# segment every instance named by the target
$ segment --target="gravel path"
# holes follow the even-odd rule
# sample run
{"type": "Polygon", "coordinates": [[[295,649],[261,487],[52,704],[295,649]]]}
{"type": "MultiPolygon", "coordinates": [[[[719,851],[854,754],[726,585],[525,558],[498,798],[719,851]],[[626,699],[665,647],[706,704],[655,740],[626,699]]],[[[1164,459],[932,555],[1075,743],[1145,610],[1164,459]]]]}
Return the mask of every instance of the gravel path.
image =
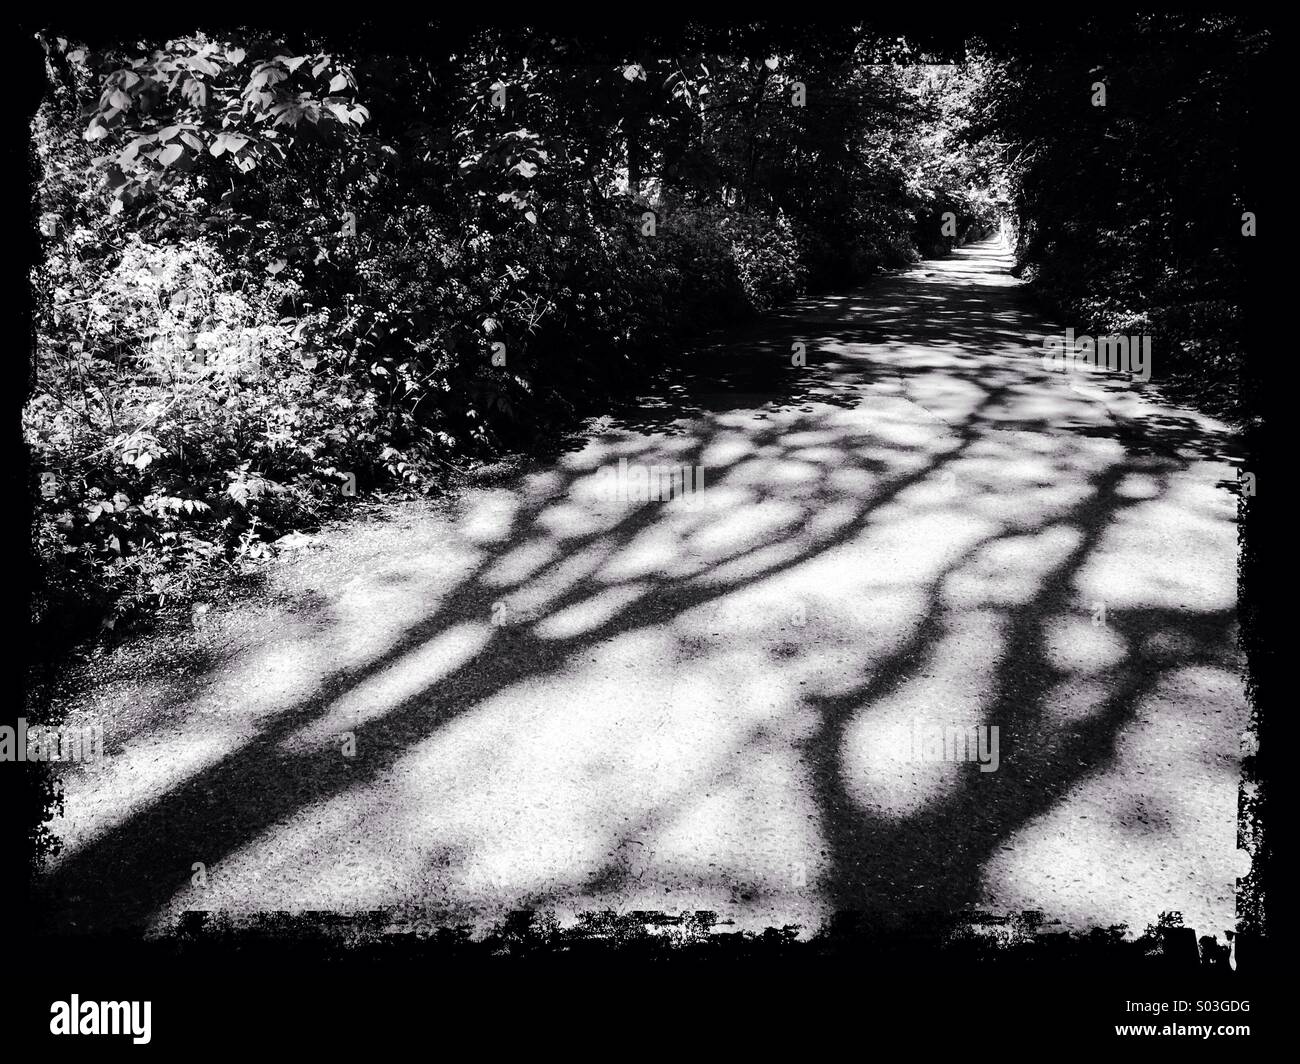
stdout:
{"type": "Polygon", "coordinates": [[[1154,401],[1154,387],[1048,373],[1039,361],[1046,325],[1029,310],[1000,246],[986,242],[842,295],[806,299],[695,356],[708,373],[668,375],[654,393],[599,421],[558,461],[443,503],[391,506],[381,518],[334,529],[270,565],[271,595],[210,615],[183,646],[161,640],[118,649],[69,718],[105,725],[108,757],[67,773],[65,813],[53,825],[66,844],[43,881],[61,929],[166,929],[183,910],[390,909],[404,920],[491,921],[508,909],[712,910],[746,928],[798,923],[811,932],[836,909],[865,909],[891,919],[940,909],[1038,910],[1070,930],[1126,923],[1136,931],[1173,909],[1202,934],[1233,927],[1240,738],[1248,718],[1236,644],[1236,475],[1228,432],[1214,420],[1154,401]],[[703,488],[669,502],[604,497],[623,459],[634,491],[637,467],[703,468],[703,488]],[[927,736],[997,727],[997,766],[927,759],[927,736]],[[791,366],[793,343],[806,345],[807,367],[791,366]]]}

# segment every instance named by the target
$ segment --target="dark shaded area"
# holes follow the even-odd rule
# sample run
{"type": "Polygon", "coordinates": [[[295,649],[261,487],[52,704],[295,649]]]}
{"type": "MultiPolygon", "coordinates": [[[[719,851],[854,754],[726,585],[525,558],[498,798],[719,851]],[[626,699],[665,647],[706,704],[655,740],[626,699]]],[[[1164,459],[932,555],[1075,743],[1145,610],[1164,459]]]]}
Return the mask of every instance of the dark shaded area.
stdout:
{"type": "Polygon", "coordinates": [[[1258,91],[1259,72],[1273,64],[1268,21],[1256,15],[1210,16],[1184,13],[1126,14],[1111,12],[1064,23],[1028,19],[993,47],[993,67],[980,89],[982,117],[975,128],[1001,143],[1017,236],[1017,265],[1056,316],[1084,335],[1145,334],[1154,337],[1156,376],[1181,400],[1235,418],[1259,407],[1261,395],[1242,393],[1257,384],[1245,371],[1247,258],[1257,237],[1266,165],[1248,165],[1259,126],[1251,117],[1266,110],[1269,98],[1258,91]]]}

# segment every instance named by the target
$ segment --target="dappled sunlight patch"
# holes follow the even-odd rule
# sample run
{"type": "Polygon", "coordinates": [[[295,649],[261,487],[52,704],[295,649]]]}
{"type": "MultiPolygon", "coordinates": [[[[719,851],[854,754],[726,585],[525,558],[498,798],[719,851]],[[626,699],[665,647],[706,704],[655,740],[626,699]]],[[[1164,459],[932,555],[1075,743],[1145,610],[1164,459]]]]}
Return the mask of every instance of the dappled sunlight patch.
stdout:
{"type": "Polygon", "coordinates": [[[492,629],[486,619],[482,622],[463,622],[398,656],[382,669],[352,686],[331,704],[324,715],[284,740],[281,745],[283,749],[301,753],[331,742],[340,743],[340,734],[384,718],[410,699],[420,696],[453,671],[462,667],[486,646],[492,637],[492,629]]]}
{"type": "Polygon", "coordinates": [[[565,607],[535,624],[533,630],[538,637],[544,639],[568,639],[599,629],[646,594],[650,585],[639,582],[619,585],[598,592],[581,601],[565,607]]]}
{"type": "Polygon", "coordinates": [[[1063,471],[1056,461],[1067,452],[1054,441],[1045,445],[1051,438],[1042,434],[1011,431],[998,431],[982,435],[972,442],[963,457],[972,469],[980,470],[988,483],[1013,487],[1019,484],[1045,484],[1058,479],[1063,471]]]}
{"type": "MultiPolygon", "coordinates": [[[[863,467],[846,464],[832,470],[826,480],[827,492],[839,496],[847,495],[861,499],[866,499],[873,495],[882,483],[881,475],[863,467]]],[[[859,508],[855,504],[840,500],[840,505],[852,506],[856,512],[859,508]]]]}
{"type": "Polygon", "coordinates": [[[1054,569],[1063,564],[1080,543],[1083,534],[1071,525],[1056,525],[1034,534],[998,537],[978,547],[962,566],[944,578],[942,592],[944,604],[952,609],[989,605],[1009,607],[1028,605],[1041,591],[1044,581],[1054,569]]]}
{"type": "MultiPolygon", "coordinates": [[[[829,502],[819,507],[810,516],[804,526],[806,533],[814,540],[824,540],[832,537],[853,525],[861,516],[861,508],[852,501],[842,499],[829,502]]],[[[869,493],[869,486],[864,493],[869,493]]]]}
{"type": "Polygon", "coordinates": [[[452,911],[477,916],[493,915],[525,905],[533,895],[568,889],[573,882],[580,882],[599,873],[607,854],[595,838],[549,833],[531,838],[525,845],[484,845],[481,838],[467,837],[462,844],[473,847],[472,857],[450,870],[444,889],[446,895],[454,900],[452,911]]]}
{"type": "Polygon", "coordinates": [[[510,535],[519,506],[518,500],[512,492],[503,490],[469,494],[461,502],[461,512],[457,527],[459,534],[474,543],[481,544],[501,543],[510,535]]]}
{"type": "Polygon", "coordinates": [[[547,507],[533,519],[533,528],[559,541],[577,539],[604,534],[614,530],[630,511],[628,504],[616,499],[612,500],[601,497],[594,475],[575,484],[570,501],[553,503],[547,507]]]}
{"type": "MultiPolygon", "coordinates": [[[[392,650],[409,632],[411,628],[437,613],[460,582],[469,576],[469,565],[460,566],[453,555],[443,555],[445,562],[441,581],[424,584],[416,588],[385,589],[377,593],[360,586],[342,589],[336,597],[335,616],[327,629],[312,644],[314,663],[322,675],[328,670],[364,667],[392,650]]],[[[308,648],[299,646],[299,653],[308,648]]],[[[364,584],[366,576],[358,578],[364,584]]]]}
{"type": "Polygon", "coordinates": [[[958,561],[975,545],[1000,531],[999,525],[960,509],[928,510],[912,505],[901,498],[874,510],[872,524],[852,541],[852,546],[866,553],[861,564],[872,565],[875,558],[889,558],[889,579],[893,582],[903,581],[928,582],[939,578],[944,568],[958,561]]]}
{"type": "Polygon", "coordinates": [[[1144,500],[1158,498],[1165,490],[1165,482],[1167,478],[1158,477],[1148,473],[1134,472],[1126,475],[1115,488],[1115,493],[1118,497],[1129,500],[1144,500]]]}
{"type": "Polygon", "coordinates": [[[765,482],[769,491],[780,494],[792,494],[796,497],[803,498],[810,497],[812,488],[820,485],[824,471],[818,464],[778,450],[765,482]]]}
{"type": "MultiPolygon", "coordinates": [[[[296,638],[291,631],[275,642],[241,656],[222,680],[220,687],[236,698],[239,715],[256,716],[277,711],[312,689],[319,680],[326,663],[312,651],[317,638],[296,638]]],[[[219,692],[212,692],[219,699],[219,692]]]]}
{"type": "Polygon", "coordinates": [[[544,566],[554,561],[560,555],[560,546],[554,539],[537,537],[515,546],[495,561],[481,577],[483,583],[491,587],[504,587],[522,583],[544,566]]]}
{"type": "Polygon", "coordinates": [[[728,642],[739,636],[748,643],[754,634],[784,632],[792,639],[800,639],[806,635],[811,613],[808,597],[803,594],[794,595],[774,582],[761,584],[716,597],[677,616],[674,622],[675,630],[692,637],[723,636],[728,642]]]}
{"type": "MultiPolygon", "coordinates": [[[[1082,932],[1126,923],[1135,934],[1166,908],[1186,912],[1187,896],[1182,882],[1175,887],[1169,873],[1176,871],[1159,867],[1138,849],[1125,846],[1121,831],[1105,823],[1109,813],[1105,803],[1076,799],[1017,832],[984,867],[980,906],[998,912],[1036,910],[1048,911],[1063,930],[1082,932]]],[[[1207,926],[1233,926],[1215,921],[1207,926]]]]}
{"type": "Polygon", "coordinates": [[[825,845],[818,828],[817,806],[802,778],[806,771],[788,737],[761,731],[719,763],[716,773],[702,778],[654,816],[654,829],[635,836],[645,844],[640,874],[619,891],[631,907],[655,897],[652,907],[661,908],[667,903],[689,909],[709,909],[729,913],[747,905],[765,908],[796,920],[819,919],[824,913],[816,898],[819,881],[827,871],[825,845]]]}
{"type": "Polygon", "coordinates": [[[918,512],[948,509],[958,512],[968,507],[967,497],[971,488],[958,479],[957,467],[961,463],[953,462],[944,465],[901,490],[897,496],[897,502],[918,512]]]}
{"type": "Polygon", "coordinates": [[[786,535],[800,522],[804,511],[795,503],[779,499],[764,499],[701,527],[691,535],[687,543],[687,549],[720,562],[744,550],[764,547],[779,537],[786,535]]]}
{"type": "Polygon", "coordinates": [[[1134,503],[1118,513],[1103,533],[1097,548],[1089,554],[1074,581],[1079,595],[1089,601],[1101,601],[1115,609],[1164,608],[1212,612],[1233,609],[1237,599],[1236,572],[1223,564],[1223,558],[1235,555],[1235,528],[1214,505],[1214,493],[1181,492],[1134,503]]]}
{"type": "MultiPolygon", "coordinates": [[[[735,551],[736,557],[720,563],[702,559],[695,567],[694,582],[705,587],[729,586],[738,582],[756,579],[764,574],[776,572],[787,566],[797,563],[808,556],[809,546],[798,537],[790,536],[770,545],[735,551]]],[[[683,566],[684,573],[690,570],[683,566]]]]}
{"type": "MultiPolygon", "coordinates": [[[[864,811],[891,819],[918,815],[926,806],[969,784],[971,772],[980,773],[977,729],[999,727],[999,745],[1005,723],[984,718],[996,669],[1003,651],[1004,618],[994,610],[957,612],[945,619],[943,635],[927,652],[926,661],[911,677],[856,712],[844,728],[839,754],[845,790],[864,811]]],[[[997,770],[991,731],[985,733],[986,746],[993,772],[997,770]]]]}
{"type": "Polygon", "coordinates": [[[537,620],[553,607],[554,602],[594,575],[610,556],[613,548],[606,542],[598,540],[593,544],[570,552],[544,569],[523,585],[513,589],[500,600],[506,607],[506,615],[498,620],[512,623],[516,620],[537,620]]]}
{"type": "Polygon", "coordinates": [[[824,476],[828,468],[833,468],[846,460],[846,454],[837,447],[826,445],[810,445],[792,449],[792,455],[802,462],[822,467],[821,474],[824,476]]]}
{"type": "Polygon", "coordinates": [[[814,629],[815,637],[798,639],[792,643],[768,645],[770,662],[766,667],[783,681],[792,698],[799,697],[805,700],[851,695],[871,681],[873,664],[879,652],[877,646],[868,641],[873,633],[859,636],[853,627],[831,628],[820,620],[814,629]]]}
{"type": "Polygon", "coordinates": [[[532,505],[553,497],[564,489],[568,478],[558,470],[552,469],[527,474],[520,480],[520,494],[532,505]]]}
{"type": "Polygon", "coordinates": [[[1058,431],[1074,426],[1111,426],[1112,420],[1104,405],[1089,400],[1070,387],[1070,382],[1065,380],[1049,380],[1031,385],[1018,385],[1000,404],[982,413],[982,419],[991,425],[1014,426],[1024,424],[1036,427],[1043,431],[1058,431]]]}
{"type": "MultiPolygon", "coordinates": [[[[1247,709],[1239,678],[1233,668],[1194,664],[1188,664],[1163,671],[1154,691],[1138,704],[1137,716],[1143,726],[1122,730],[1116,749],[1168,771],[1181,759],[1203,758],[1207,765],[1215,765],[1229,774],[1237,773],[1239,753],[1238,737],[1247,720],[1247,709]]],[[[1228,659],[1234,656],[1233,649],[1225,648],[1228,659]]]]}
{"type": "Polygon", "coordinates": [[[595,573],[596,579],[604,583],[616,583],[626,580],[655,577],[664,574],[673,577],[683,558],[683,531],[674,521],[665,519],[643,527],[612,557],[595,573]]]}
{"type": "Polygon", "coordinates": [[[939,452],[951,450],[956,440],[951,434],[947,423],[935,418],[932,423],[929,417],[918,421],[916,413],[919,408],[905,400],[884,399],[881,404],[887,408],[879,412],[883,414],[873,423],[870,442],[885,461],[891,452],[906,452],[914,449],[921,452],[939,452]]]}
{"type": "MultiPolygon", "coordinates": [[[[920,760],[895,754],[900,745],[900,735],[908,736],[944,725],[931,721],[920,722],[908,712],[883,710],[855,721],[845,732],[840,751],[840,766],[844,789],[862,813],[892,821],[919,815],[931,804],[942,800],[964,786],[972,766],[942,759],[920,760]]],[[[855,815],[847,810],[842,815],[855,815]]]]}
{"type": "Polygon", "coordinates": [[[1098,623],[1093,617],[1076,615],[1059,615],[1044,622],[1043,643],[1045,656],[1051,667],[1063,672],[1083,676],[1112,669],[1122,662],[1129,650],[1126,639],[1114,626],[1098,623]]]}
{"type": "Polygon", "coordinates": [[[1226,461],[1196,461],[1187,469],[1192,475],[1170,479],[1165,497],[1171,502],[1178,505],[1187,513],[1196,515],[1207,526],[1212,522],[1236,524],[1239,496],[1236,491],[1225,487],[1224,481],[1236,481],[1238,470],[1226,461]]]}
{"type": "Polygon", "coordinates": [[[790,460],[778,451],[775,455],[763,456],[759,455],[740,462],[721,472],[714,482],[726,488],[747,490],[756,496],[786,492],[789,485],[815,484],[820,476],[816,465],[790,460]]]}
{"type": "MultiPolygon", "coordinates": [[[[837,611],[824,623],[845,633],[851,644],[857,644],[860,667],[872,666],[876,661],[897,653],[906,643],[915,637],[917,627],[924,621],[933,602],[923,588],[909,584],[892,584],[876,581],[856,581],[849,585],[851,590],[847,597],[835,594],[835,572],[833,568],[819,566],[816,574],[824,579],[823,593],[829,608],[833,605],[837,611]],[[872,651],[870,657],[862,651],[868,648],[872,651]]],[[[856,673],[851,668],[841,678],[847,683],[856,673]]],[[[824,617],[825,613],[819,612],[815,616],[824,617]]]]}
{"type": "Polygon", "coordinates": [[[927,372],[909,375],[905,381],[905,393],[908,399],[920,406],[923,410],[945,422],[955,424],[965,422],[986,398],[986,388],[948,373],[927,372]]]}
{"type": "Polygon", "coordinates": [[[947,465],[959,457],[963,448],[955,436],[935,435],[926,445],[906,450],[875,442],[866,443],[855,448],[856,461],[874,470],[879,470],[883,478],[882,485],[886,490],[895,486],[905,489],[909,486],[901,481],[916,480],[943,474],[947,465]]]}
{"type": "Polygon", "coordinates": [[[744,433],[725,433],[707,439],[699,453],[698,463],[708,469],[725,470],[750,457],[754,453],[755,443],[751,436],[744,433]]]}
{"type": "Polygon", "coordinates": [[[726,471],[719,471],[718,476],[725,479],[714,479],[713,474],[708,474],[705,490],[693,493],[689,498],[675,499],[670,502],[650,504],[662,508],[648,511],[647,516],[672,523],[683,530],[709,528],[720,518],[724,518],[739,508],[746,508],[757,500],[757,493],[742,485],[725,482],[726,471]]]}

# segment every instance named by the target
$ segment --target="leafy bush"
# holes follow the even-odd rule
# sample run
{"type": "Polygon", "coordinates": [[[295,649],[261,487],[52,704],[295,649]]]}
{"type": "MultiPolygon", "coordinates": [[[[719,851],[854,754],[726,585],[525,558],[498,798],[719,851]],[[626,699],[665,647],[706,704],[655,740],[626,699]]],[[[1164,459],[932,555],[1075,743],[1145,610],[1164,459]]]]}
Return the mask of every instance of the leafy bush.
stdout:
{"type": "Polygon", "coordinates": [[[922,140],[949,119],[905,77],[853,63],[853,44],[813,43],[802,54],[756,60],[725,38],[697,41],[693,55],[635,62],[574,42],[557,42],[557,63],[534,62],[529,34],[475,31],[443,60],[401,61],[304,39],[294,50],[262,33],[218,40],[202,34],[99,51],[47,39],[51,91],[35,122],[46,259],[34,279],[38,294],[37,379],[24,424],[40,478],[36,535],[46,618],[73,617],[78,603],[117,618],[181,601],[214,572],[268,555],[276,538],[319,521],[341,503],[340,489],[433,491],[466,458],[525,446],[544,428],[638,378],[646,363],[691,333],[767,310],[818,283],[835,283],[914,257],[918,216],[971,198],[962,165],[930,171],[919,165],[922,140]],[[819,91],[841,86],[847,107],[829,114],[788,107],[779,66],[800,62],[819,91]]]}
{"type": "Polygon", "coordinates": [[[975,108],[980,129],[1002,145],[1009,202],[1013,204],[1018,267],[1054,311],[1084,333],[1152,334],[1155,379],[1220,414],[1242,414],[1245,238],[1241,230],[1242,207],[1256,201],[1243,160],[1242,117],[1249,114],[1252,70],[1259,67],[1268,36],[1246,18],[1162,14],[1092,16],[1061,47],[1012,41],[992,60],[975,108]],[[1108,89],[1106,106],[1094,106],[1074,86],[1102,82],[1108,89]]]}

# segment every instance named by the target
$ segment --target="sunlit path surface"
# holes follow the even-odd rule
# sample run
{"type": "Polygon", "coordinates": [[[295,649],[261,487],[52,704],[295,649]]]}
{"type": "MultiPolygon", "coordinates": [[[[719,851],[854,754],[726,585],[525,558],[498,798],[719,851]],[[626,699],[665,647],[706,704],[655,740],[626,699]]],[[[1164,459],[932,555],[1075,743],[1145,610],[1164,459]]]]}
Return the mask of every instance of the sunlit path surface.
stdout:
{"type": "Polygon", "coordinates": [[[1209,935],[1233,926],[1239,741],[1248,719],[1236,648],[1236,471],[1223,427],[1115,379],[1052,375],[1039,362],[1045,325],[1026,308],[1001,247],[988,242],[842,295],[806,299],[699,353],[684,372],[595,426],[577,449],[518,481],[329,534],[328,549],[276,563],[274,598],[216,619],[197,636],[216,657],[206,674],[180,683],[165,660],[94,692],[72,714],[105,724],[109,757],[67,777],[62,852],[45,880],[61,928],[168,927],[183,910],[396,910],[458,922],[492,921],[511,909],[711,910],[745,928],[796,923],[811,931],[839,909],[864,910],[891,918],[929,911],[1034,909],[1071,930],[1125,923],[1137,932],[1168,910],[1209,935]],[[928,727],[998,727],[998,766],[899,757],[892,740],[928,727]],[[703,490],[671,502],[607,499],[599,489],[618,464],[703,469],[703,490]],[[795,343],[806,345],[807,367],[790,365],[795,343]]]}

